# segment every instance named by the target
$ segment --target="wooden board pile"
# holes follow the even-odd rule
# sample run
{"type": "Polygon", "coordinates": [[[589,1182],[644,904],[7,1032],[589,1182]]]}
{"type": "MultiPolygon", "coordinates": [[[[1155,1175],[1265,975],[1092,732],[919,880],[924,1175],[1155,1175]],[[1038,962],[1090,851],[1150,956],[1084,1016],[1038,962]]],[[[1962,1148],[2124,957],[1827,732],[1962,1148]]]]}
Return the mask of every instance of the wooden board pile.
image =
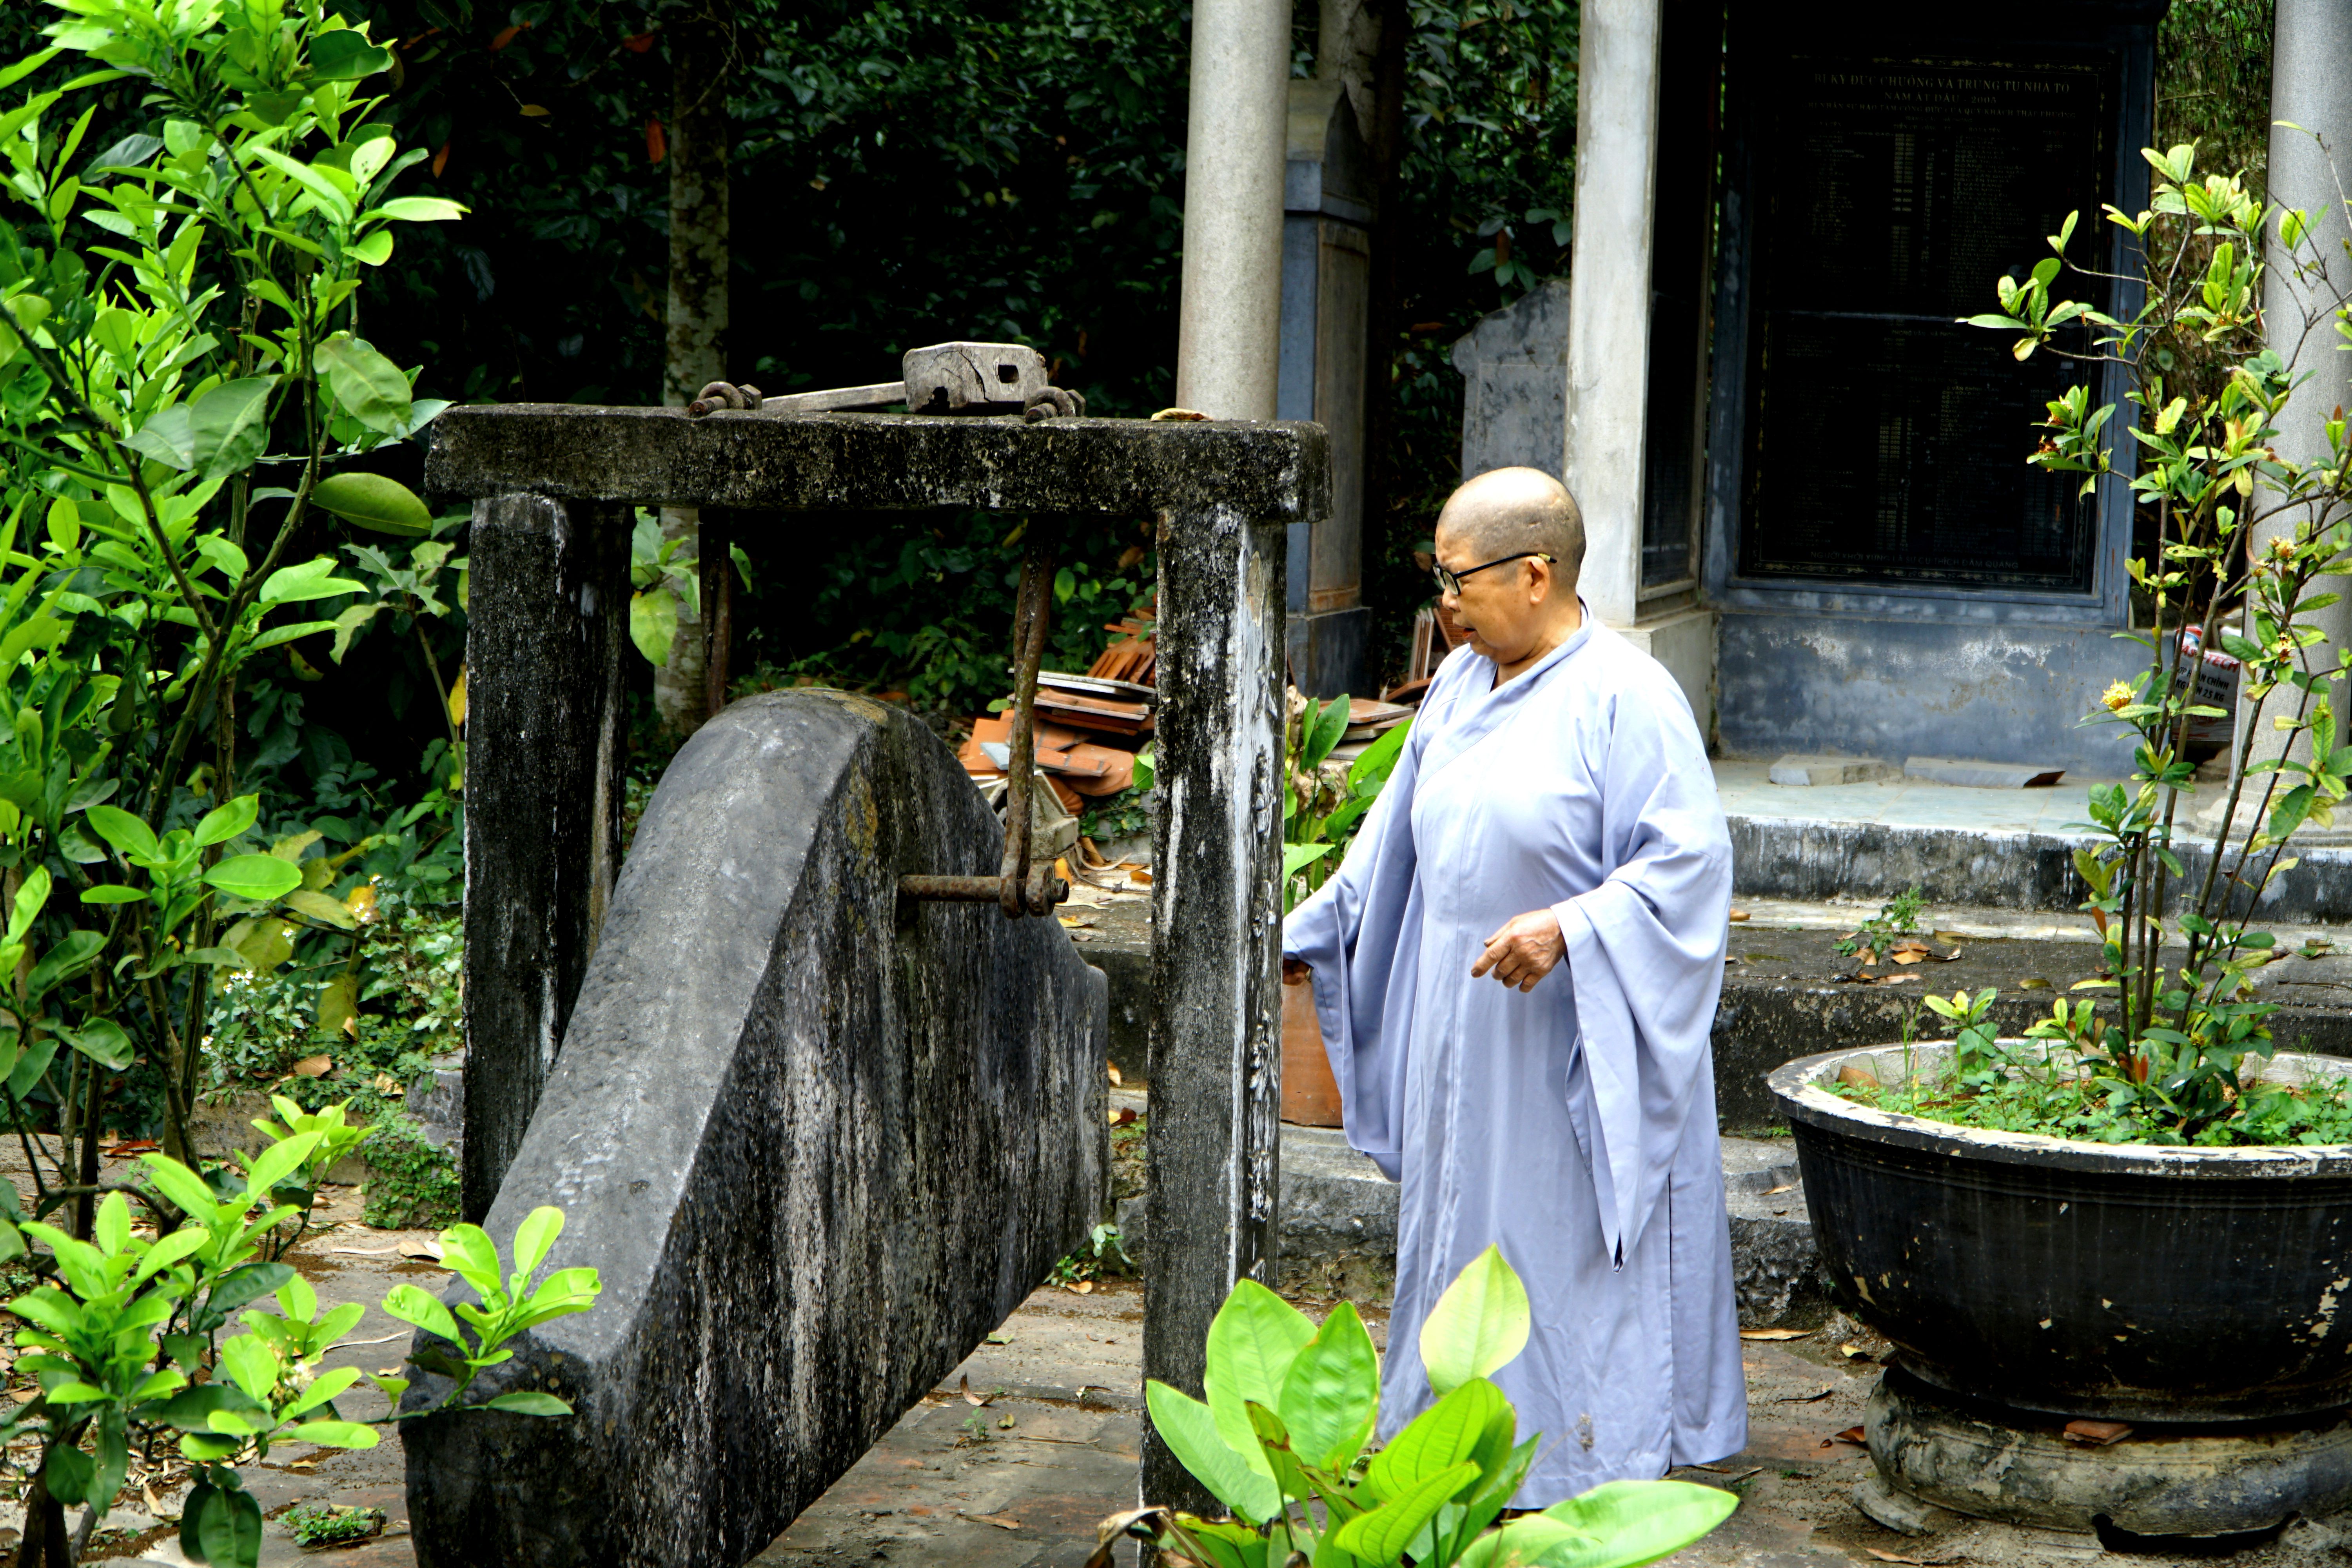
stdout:
{"type": "MultiPolygon", "coordinates": [[[[1150,624],[1122,618],[1107,628],[1122,634],[1083,675],[1041,671],[1036,697],[1035,759],[1037,767],[1066,810],[1078,812],[1085,798],[1115,796],[1134,784],[1135,755],[1153,731],[1155,646],[1150,624]]],[[[981,781],[1004,777],[1010,758],[1011,716],[1010,711],[976,718],[958,756],[970,774],[981,781]]]]}

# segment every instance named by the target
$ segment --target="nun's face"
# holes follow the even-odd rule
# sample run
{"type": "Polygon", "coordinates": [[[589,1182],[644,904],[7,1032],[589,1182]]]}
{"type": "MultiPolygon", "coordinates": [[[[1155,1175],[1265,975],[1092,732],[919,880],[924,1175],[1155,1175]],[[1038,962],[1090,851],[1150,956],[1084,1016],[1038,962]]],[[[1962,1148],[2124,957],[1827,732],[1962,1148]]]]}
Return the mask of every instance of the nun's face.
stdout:
{"type": "Polygon", "coordinates": [[[1449,531],[1440,531],[1435,541],[1436,563],[1460,580],[1443,598],[1468,636],[1471,648],[1506,669],[1525,661],[1542,642],[1557,613],[1556,598],[1561,588],[1553,563],[1538,555],[1493,563],[1479,555],[1476,543],[1449,531]]]}

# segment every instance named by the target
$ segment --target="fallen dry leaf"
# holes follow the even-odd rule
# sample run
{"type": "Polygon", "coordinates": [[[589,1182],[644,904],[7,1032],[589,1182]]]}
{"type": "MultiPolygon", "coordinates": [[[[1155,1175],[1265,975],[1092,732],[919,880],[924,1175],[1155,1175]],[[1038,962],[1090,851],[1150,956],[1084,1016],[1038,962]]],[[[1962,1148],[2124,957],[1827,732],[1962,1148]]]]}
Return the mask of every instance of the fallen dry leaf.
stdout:
{"type": "Polygon", "coordinates": [[[1123,1078],[1120,1070],[1115,1063],[1108,1064],[1108,1081],[1115,1087],[1123,1085],[1123,1078]]]}
{"type": "Polygon", "coordinates": [[[1809,1338],[1815,1331],[1790,1328],[1769,1328],[1739,1331],[1739,1338],[1748,1341],[1783,1341],[1809,1338]]]}
{"type": "Polygon", "coordinates": [[[1022,1528],[1021,1521],[1016,1519],[999,1514],[985,1514],[960,1513],[959,1517],[976,1522],[985,1523],[1007,1531],[1017,1531],[1022,1528]]]}
{"type": "Polygon", "coordinates": [[[1733,908],[1728,914],[1728,920],[1733,922],[1740,922],[1747,921],[1750,917],[1749,911],[1733,908]]]}
{"type": "Polygon", "coordinates": [[[1769,1403],[1811,1403],[1826,1397],[1835,1391],[1836,1384],[1824,1384],[1811,1392],[1773,1397],[1769,1403]]]}
{"type": "Polygon", "coordinates": [[[378,1249],[348,1247],[334,1247],[327,1249],[330,1255],[373,1257],[388,1257],[406,1254],[404,1247],[396,1247],[378,1249]]]}
{"type": "MultiPolygon", "coordinates": [[[[1860,1426],[1854,1426],[1843,1430],[1834,1435],[1833,1440],[1859,1446],[1864,1445],[1866,1438],[1864,1428],[1860,1426]]],[[[1826,1440],[1824,1446],[1830,1446],[1826,1440]]]]}
{"type": "Polygon", "coordinates": [[[158,1150],[161,1146],[156,1141],[142,1139],[117,1142],[104,1151],[109,1158],[126,1158],[131,1155],[158,1150]]]}
{"type": "Polygon", "coordinates": [[[175,1522],[179,1516],[174,1512],[167,1512],[166,1508],[150,1483],[142,1481],[141,1488],[142,1498],[149,1515],[159,1522],[175,1522]]]}
{"type": "Polygon", "coordinates": [[[2053,989],[2053,984],[2048,978],[2040,976],[2029,976],[2020,982],[2020,988],[2028,990],[2040,989],[2053,989]]]}
{"type": "Polygon", "coordinates": [[[440,1263],[443,1258],[443,1250],[437,1242],[422,1239],[404,1239],[395,1246],[399,1255],[405,1258],[440,1263]]]}
{"type": "Polygon", "coordinates": [[[1760,1196],[1770,1196],[1796,1190],[1801,1184],[1799,1183],[1788,1183],[1767,1189],[1760,1196]]]}
{"type": "Polygon", "coordinates": [[[1874,1088],[1880,1087],[1880,1080],[1874,1068],[1866,1064],[1850,1062],[1840,1068],[1835,1081],[1844,1085],[1874,1088]]]}
{"type": "Polygon", "coordinates": [[[971,1391],[969,1375],[965,1374],[961,1380],[959,1392],[966,1403],[975,1407],[984,1407],[992,1403],[998,1391],[992,1391],[985,1395],[975,1394],[971,1391]]]}
{"type": "Polygon", "coordinates": [[[1139,868],[1129,871],[1129,875],[1132,881],[1140,885],[1150,885],[1152,881],[1152,873],[1148,869],[1139,868]]]}
{"type": "Polygon", "coordinates": [[[9,1396],[12,1401],[19,1405],[29,1404],[39,1396],[39,1388],[13,1389],[9,1391],[9,1396]]]}
{"type": "Polygon", "coordinates": [[[1864,1548],[1869,1556],[1882,1562],[1914,1565],[1917,1568],[1940,1568],[1944,1565],[1965,1560],[1965,1554],[1958,1550],[1948,1551],[1932,1556],[1914,1556],[1899,1554],[1874,1547],[1864,1548]]]}
{"type": "Polygon", "coordinates": [[[332,1070],[334,1064],[331,1058],[324,1053],[303,1058],[294,1063],[290,1069],[291,1075],[308,1078],[316,1078],[323,1076],[332,1070]]]}
{"type": "Polygon", "coordinates": [[[1008,1430],[1015,1428],[1017,1423],[1016,1416],[1009,1413],[1001,1417],[997,1425],[999,1429],[1008,1430]]]}
{"type": "Polygon", "coordinates": [[[2063,1435],[2068,1442],[2087,1447],[2104,1447],[2110,1446],[2130,1436],[2135,1428],[2131,1424],[2119,1422],[2080,1419],[2066,1423],[2063,1435]]]}
{"type": "Polygon", "coordinates": [[[1109,1112],[1109,1125],[1115,1128],[1133,1124],[1138,1119],[1137,1111],[1131,1107],[1122,1107],[1109,1112]]]}
{"type": "Polygon", "coordinates": [[[404,1089],[388,1073],[379,1072],[372,1081],[374,1088],[380,1092],[390,1098],[404,1098],[404,1089]]]}
{"type": "Polygon", "coordinates": [[[983,1342],[990,1344],[1005,1345],[1013,1342],[1010,1336],[998,1331],[988,1334],[983,1342]]]}
{"type": "Polygon", "coordinates": [[[1870,1357],[1874,1353],[1867,1347],[1858,1343],[1850,1342],[1839,1344],[1838,1348],[1841,1353],[1849,1359],[1870,1357]]]}
{"type": "Polygon", "coordinates": [[[1066,1285],[1066,1289],[1071,1292],[1082,1295],[1091,1294],[1095,1285],[1092,1280],[1081,1279],[1066,1285]]]}

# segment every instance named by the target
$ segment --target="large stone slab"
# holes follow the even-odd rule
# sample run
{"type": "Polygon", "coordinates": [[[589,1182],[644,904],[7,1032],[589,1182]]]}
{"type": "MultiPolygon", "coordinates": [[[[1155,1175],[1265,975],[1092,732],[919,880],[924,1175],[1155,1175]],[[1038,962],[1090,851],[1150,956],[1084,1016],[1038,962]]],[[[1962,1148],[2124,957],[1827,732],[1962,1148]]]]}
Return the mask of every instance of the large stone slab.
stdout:
{"type": "Polygon", "coordinates": [[[803,690],[747,699],[708,723],[674,762],[643,819],[544,1091],[487,1222],[501,1240],[538,1204],[561,1204],[569,1218],[551,1264],[598,1268],[605,1295],[594,1311],[541,1325],[479,1392],[545,1387],[574,1404],[576,1418],[547,1421],[483,1412],[414,1424],[405,1432],[417,1561],[425,1565],[738,1564],[761,1549],[1022,1301],[1100,1214],[1107,1161],[1104,984],[1053,921],[1008,921],[993,906],[901,903],[895,884],[903,872],[992,872],[1001,849],[997,825],[943,743],[900,711],[838,693],[803,690]]]}

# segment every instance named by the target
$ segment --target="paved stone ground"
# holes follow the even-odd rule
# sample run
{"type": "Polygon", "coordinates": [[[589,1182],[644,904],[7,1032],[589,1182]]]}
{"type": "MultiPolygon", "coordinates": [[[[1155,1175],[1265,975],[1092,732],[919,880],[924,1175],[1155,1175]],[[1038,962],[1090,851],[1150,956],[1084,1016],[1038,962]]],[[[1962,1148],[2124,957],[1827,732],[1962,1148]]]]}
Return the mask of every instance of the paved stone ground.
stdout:
{"type": "MultiPolygon", "coordinates": [[[[1130,1281],[1107,1281],[1084,1296],[1054,1286],[1039,1290],[979,1350],[753,1563],[763,1568],[1074,1568],[1092,1551],[1096,1521],[1133,1503],[1139,1423],[1140,1289],[1130,1281]]],[[[1837,1436],[1860,1423],[1881,1347],[1848,1321],[1835,1320],[1807,1338],[1747,1343],[1752,1440],[1742,1455],[1680,1477],[1739,1492],[1744,1507],[1711,1538],[1669,1561],[1677,1568],[1870,1568],[1880,1562],[2049,1568],[2103,1562],[2114,1568],[2182,1568],[2205,1557],[2106,1553],[2090,1538],[1943,1518],[1944,1530],[1920,1540],[1885,1531],[1857,1513],[1847,1496],[1871,1467],[1861,1448],[1837,1436]]],[[[261,1560],[266,1568],[313,1561],[341,1568],[413,1568],[399,1445],[392,1439],[371,1452],[341,1453],[289,1447],[245,1474],[270,1518],[261,1560]],[[391,1521],[383,1536],[359,1547],[308,1553],[293,1544],[278,1516],[303,1500],[381,1506],[391,1521]]],[[[439,1269],[396,1256],[400,1233],[337,1228],[313,1234],[295,1257],[325,1301],[364,1300],[371,1310],[334,1362],[383,1369],[397,1362],[405,1333],[374,1304],[401,1279],[437,1289],[439,1269]]],[[[2230,1557],[2237,1568],[2352,1568],[2352,1531],[2297,1523],[2276,1542],[2230,1557]]],[[[132,1534],[105,1538],[91,1561],[183,1563],[171,1530],[132,1507],[112,1520],[132,1534]]],[[[1386,1311],[1376,1302],[1366,1311],[1375,1340],[1386,1344],[1386,1311]]],[[[0,1551],[13,1543],[16,1520],[0,1512],[0,1551]]],[[[351,1413],[362,1418],[383,1414],[373,1394],[351,1413]]],[[[166,1485],[157,1500],[170,1516],[182,1494],[166,1485]]],[[[1304,1296],[1299,1304],[1319,1315],[1331,1302],[1304,1296]]]]}

